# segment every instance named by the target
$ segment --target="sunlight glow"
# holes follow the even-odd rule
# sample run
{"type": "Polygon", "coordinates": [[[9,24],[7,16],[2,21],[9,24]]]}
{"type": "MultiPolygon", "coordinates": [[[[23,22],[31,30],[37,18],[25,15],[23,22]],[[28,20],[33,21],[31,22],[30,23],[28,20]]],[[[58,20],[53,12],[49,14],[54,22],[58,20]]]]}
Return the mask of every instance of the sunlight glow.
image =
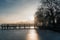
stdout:
{"type": "Polygon", "coordinates": [[[32,16],[29,17],[30,20],[34,20],[34,17],[32,16]]]}
{"type": "Polygon", "coordinates": [[[38,33],[37,35],[36,30],[29,30],[28,34],[27,35],[27,40],[38,40],[38,33]]]}
{"type": "Polygon", "coordinates": [[[34,29],[34,26],[29,27],[32,29],[34,29]]]}

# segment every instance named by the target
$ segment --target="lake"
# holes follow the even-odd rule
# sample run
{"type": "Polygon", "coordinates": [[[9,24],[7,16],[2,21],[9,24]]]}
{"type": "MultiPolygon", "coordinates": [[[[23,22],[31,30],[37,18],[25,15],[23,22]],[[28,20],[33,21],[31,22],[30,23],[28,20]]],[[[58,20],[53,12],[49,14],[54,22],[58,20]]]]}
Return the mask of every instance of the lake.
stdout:
{"type": "Polygon", "coordinates": [[[60,33],[48,30],[41,30],[29,29],[25,29],[21,30],[0,30],[0,40],[60,40],[60,33]]]}

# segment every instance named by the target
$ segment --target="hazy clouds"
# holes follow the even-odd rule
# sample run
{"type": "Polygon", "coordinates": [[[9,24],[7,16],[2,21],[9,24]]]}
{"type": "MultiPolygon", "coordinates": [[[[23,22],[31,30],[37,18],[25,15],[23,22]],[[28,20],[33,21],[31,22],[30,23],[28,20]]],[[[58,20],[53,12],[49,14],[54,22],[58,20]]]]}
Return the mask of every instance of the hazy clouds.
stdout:
{"type": "Polygon", "coordinates": [[[30,17],[31,19],[34,14],[39,4],[39,1],[41,0],[0,0],[0,21],[3,22],[7,22],[5,21],[10,22],[14,22],[26,19],[27,21],[28,19],[29,21],[30,17]]]}

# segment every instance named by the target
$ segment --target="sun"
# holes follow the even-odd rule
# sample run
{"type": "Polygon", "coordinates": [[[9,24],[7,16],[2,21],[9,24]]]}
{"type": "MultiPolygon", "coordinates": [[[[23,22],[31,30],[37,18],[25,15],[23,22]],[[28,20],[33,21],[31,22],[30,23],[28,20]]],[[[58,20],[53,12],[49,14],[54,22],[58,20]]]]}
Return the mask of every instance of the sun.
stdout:
{"type": "Polygon", "coordinates": [[[28,19],[30,20],[34,20],[34,17],[33,16],[29,16],[28,19]]]}

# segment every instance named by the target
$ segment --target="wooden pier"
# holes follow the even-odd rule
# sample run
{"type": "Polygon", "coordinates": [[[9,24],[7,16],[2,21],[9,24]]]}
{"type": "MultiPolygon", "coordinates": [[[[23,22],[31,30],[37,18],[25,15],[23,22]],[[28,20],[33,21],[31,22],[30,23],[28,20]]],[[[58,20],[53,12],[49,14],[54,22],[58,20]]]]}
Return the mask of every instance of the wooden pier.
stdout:
{"type": "Polygon", "coordinates": [[[23,24],[25,25],[17,24],[1,24],[0,26],[0,30],[15,30],[26,29],[36,29],[38,28],[33,26],[35,25],[27,25],[23,24]]]}

